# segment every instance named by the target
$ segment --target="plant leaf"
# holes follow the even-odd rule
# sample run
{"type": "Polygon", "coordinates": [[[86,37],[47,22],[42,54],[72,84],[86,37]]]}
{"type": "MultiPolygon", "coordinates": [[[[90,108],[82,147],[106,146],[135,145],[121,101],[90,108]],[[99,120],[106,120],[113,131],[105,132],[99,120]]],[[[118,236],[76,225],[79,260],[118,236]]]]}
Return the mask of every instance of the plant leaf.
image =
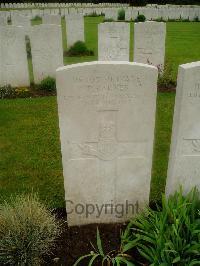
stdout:
{"type": "Polygon", "coordinates": [[[99,231],[98,226],[97,228],[97,244],[98,250],[101,256],[104,257],[105,257],[102,246],[102,244],[99,231]]]}

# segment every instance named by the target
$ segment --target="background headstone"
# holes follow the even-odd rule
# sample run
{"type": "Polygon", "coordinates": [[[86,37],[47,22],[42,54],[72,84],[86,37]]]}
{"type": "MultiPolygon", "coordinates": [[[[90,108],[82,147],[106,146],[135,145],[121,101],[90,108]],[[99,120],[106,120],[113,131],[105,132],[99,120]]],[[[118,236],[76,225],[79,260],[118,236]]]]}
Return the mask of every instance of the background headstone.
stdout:
{"type": "Polygon", "coordinates": [[[142,209],[149,200],[153,147],[156,102],[157,86],[157,71],[156,67],[136,63],[122,62],[102,62],[85,63],[62,67],[57,70],[57,81],[58,103],[59,120],[63,167],[65,182],[66,203],[68,212],[79,204],[91,204],[103,209],[99,218],[96,208],[92,216],[87,217],[85,212],[80,215],[76,212],[68,213],[68,222],[69,226],[76,225],[94,223],[124,222],[137,213],[137,206],[142,209]],[[128,209],[119,217],[111,207],[106,210],[105,204],[121,204],[125,207],[126,202],[136,207],[128,209]],[[73,205],[68,205],[69,201],[73,201],[73,205]]]}
{"type": "Polygon", "coordinates": [[[100,23],[98,26],[98,59],[101,61],[129,61],[130,31],[130,25],[129,23],[121,22],[108,22],[104,23],[100,23]]]}
{"type": "Polygon", "coordinates": [[[162,69],[164,68],[165,50],[166,25],[166,24],[162,22],[158,22],[148,21],[149,22],[145,22],[135,23],[134,32],[134,60],[135,62],[139,62],[147,64],[151,64],[158,67],[158,68],[162,69]]]}
{"type": "Polygon", "coordinates": [[[197,186],[200,190],[200,62],[194,62],[192,63],[186,64],[179,66],[177,89],[176,98],[174,118],[173,125],[172,140],[170,152],[166,190],[166,195],[172,194],[182,186],[185,193],[189,192],[193,186],[197,186]]]}
{"type": "Polygon", "coordinates": [[[47,14],[42,17],[43,24],[48,24],[61,25],[61,19],[60,15],[47,15],[47,14]]]}
{"type": "Polygon", "coordinates": [[[42,25],[44,24],[32,27],[32,30],[30,36],[31,47],[32,57],[33,69],[34,79],[35,83],[39,83],[43,79],[48,76],[55,77],[56,71],[57,68],[63,65],[63,56],[62,39],[61,26],[55,25],[42,25]]]}
{"type": "Polygon", "coordinates": [[[68,47],[72,46],[75,42],[80,41],[84,41],[84,19],[83,15],[79,14],[67,14],[69,15],[65,16],[66,24],[67,44],[68,47]]]}
{"type": "Polygon", "coordinates": [[[29,78],[28,66],[26,50],[25,41],[24,29],[22,27],[8,26],[0,27],[0,70],[1,74],[0,77],[0,86],[9,85],[14,86],[12,87],[28,86],[30,85],[29,78]]]}
{"type": "Polygon", "coordinates": [[[21,15],[19,11],[12,11],[11,14],[12,25],[19,26],[31,26],[31,18],[29,16],[21,15]]]}
{"type": "Polygon", "coordinates": [[[7,18],[4,16],[0,16],[0,26],[6,26],[7,24],[7,18]]]}

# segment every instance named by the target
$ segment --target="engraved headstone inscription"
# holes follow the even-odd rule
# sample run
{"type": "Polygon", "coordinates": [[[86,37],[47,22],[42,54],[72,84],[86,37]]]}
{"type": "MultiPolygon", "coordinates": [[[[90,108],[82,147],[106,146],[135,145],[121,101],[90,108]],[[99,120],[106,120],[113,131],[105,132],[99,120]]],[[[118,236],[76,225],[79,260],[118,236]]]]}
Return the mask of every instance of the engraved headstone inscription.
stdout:
{"type": "Polygon", "coordinates": [[[68,222],[69,226],[83,224],[98,223],[121,222],[127,220],[148,204],[150,187],[152,159],[155,120],[157,68],[152,66],[137,63],[121,62],[107,62],[99,61],[95,62],[78,64],[62,67],[57,70],[57,93],[61,146],[67,209],[68,215],[68,222]]]}

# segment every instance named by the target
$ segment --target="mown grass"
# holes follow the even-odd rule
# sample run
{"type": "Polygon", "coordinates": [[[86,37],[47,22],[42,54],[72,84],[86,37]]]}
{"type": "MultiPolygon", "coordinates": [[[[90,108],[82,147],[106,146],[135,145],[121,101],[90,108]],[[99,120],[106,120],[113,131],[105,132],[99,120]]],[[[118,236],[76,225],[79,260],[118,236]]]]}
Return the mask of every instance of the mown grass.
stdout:
{"type": "Polygon", "coordinates": [[[150,197],[151,201],[156,201],[161,200],[161,193],[164,193],[167,173],[168,161],[169,152],[171,139],[171,132],[172,128],[173,116],[175,97],[175,93],[169,92],[165,93],[158,93],[157,102],[156,123],[155,130],[154,151],[152,171],[151,189],[151,193],[150,197]]]}
{"type": "Polygon", "coordinates": [[[7,198],[13,193],[30,192],[32,191],[37,192],[42,200],[47,200],[48,205],[53,207],[64,206],[64,191],[62,173],[62,169],[59,138],[58,127],[58,121],[56,99],[55,97],[44,97],[46,98],[4,100],[0,101],[0,188],[0,202],[7,198]]]}
{"type": "MultiPolygon", "coordinates": [[[[64,191],[62,170],[60,146],[56,97],[45,97],[42,98],[6,100],[0,101],[0,146],[1,152],[0,157],[0,202],[7,198],[13,193],[29,192],[33,191],[37,192],[42,200],[46,200],[49,206],[54,207],[64,207],[64,191]]],[[[152,200],[156,200],[160,198],[161,193],[164,189],[170,140],[172,118],[174,98],[174,93],[158,93],[157,108],[156,136],[154,157],[152,185],[152,192],[151,196],[152,200]]]]}
{"type": "Polygon", "coordinates": [[[200,61],[200,23],[198,22],[167,22],[167,26],[166,47],[166,62],[172,66],[173,75],[173,79],[176,80],[178,70],[178,66],[181,64],[187,63],[195,61],[200,61]]]}

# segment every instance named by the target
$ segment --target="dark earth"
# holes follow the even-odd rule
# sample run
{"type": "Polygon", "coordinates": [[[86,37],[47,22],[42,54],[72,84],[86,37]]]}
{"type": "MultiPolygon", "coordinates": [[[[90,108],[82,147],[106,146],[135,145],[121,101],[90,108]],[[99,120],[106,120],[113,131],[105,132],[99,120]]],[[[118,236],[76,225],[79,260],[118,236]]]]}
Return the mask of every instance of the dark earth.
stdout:
{"type": "MultiPolygon", "coordinates": [[[[56,244],[56,248],[52,252],[51,256],[43,259],[46,261],[44,265],[67,266],[73,266],[77,259],[82,256],[88,254],[92,251],[94,251],[92,245],[97,248],[96,240],[97,228],[98,227],[100,233],[103,249],[105,254],[106,254],[112,251],[118,251],[120,247],[120,236],[122,232],[126,229],[126,224],[96,224],[80,226],[74,226],[69,228],[67,225],[67,219],[65,209],[58,209],[55,211],[58,219],[61,221],[63,229],[61,235],[56,244]]],[[[88,266],[88,260],[86,259],[79,263],[80,266],[88,266]]],[[[136,259],[141,259],[136,252],[135,254],[129,254],[136,259]]],[[[92,265],[98,266],[102,265],[100,260],[95,263],[97,264],[92,265]]],[[[145,266],[149,264],[142,263],[137,264],[134,265],[141,265],[145,266]]],[[[103,265],[107,266],[106,263],[103,265]]]]}

